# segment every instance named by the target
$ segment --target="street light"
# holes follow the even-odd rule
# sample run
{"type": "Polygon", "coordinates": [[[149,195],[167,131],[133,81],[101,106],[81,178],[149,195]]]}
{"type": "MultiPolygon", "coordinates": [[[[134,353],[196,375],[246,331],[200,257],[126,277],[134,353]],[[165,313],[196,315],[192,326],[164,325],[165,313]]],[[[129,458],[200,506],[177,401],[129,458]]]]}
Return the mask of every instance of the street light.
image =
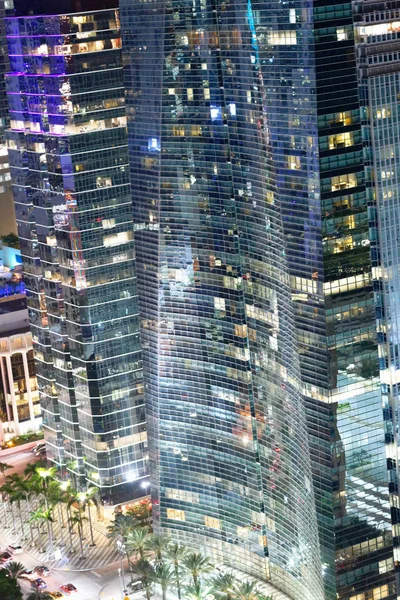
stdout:
{"type": "MultiPolygon", "coordinates": [[[[120,584],[121,592],[121,600],[124,600],[124,588],[123,573],[123,569],[119,568],[118,567],[118,572],[120,584]]],[[[122,565],[122,560],[121,563],[122,565]]]]}

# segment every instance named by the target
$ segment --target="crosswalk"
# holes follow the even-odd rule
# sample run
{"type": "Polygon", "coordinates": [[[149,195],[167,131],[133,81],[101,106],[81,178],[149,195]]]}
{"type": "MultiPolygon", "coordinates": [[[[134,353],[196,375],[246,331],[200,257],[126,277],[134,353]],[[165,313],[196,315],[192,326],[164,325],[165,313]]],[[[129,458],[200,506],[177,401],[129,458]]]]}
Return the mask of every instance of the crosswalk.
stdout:
{"type": "Polygon", "coordinates": [[[7,521],[5,521],[3,507],[0,507],[0,525],[2,529],[3,538],[6,538],[8,543],[18,543],[27,552],[40,562],[44,562],[53,569],[60,569],[89,570],[98,569],[120,561],[120,555],[117,550],[114,541],[107,538],[107,524],[101,521],[97,521],[92,514],[93,537],[95,545],[91,546],[91,539],[88,521],[83,523],[83,556],[82,556],[77,527],[72,535],[72,544],[67,525],[63,527],[57,511],[54,512],[54,520],[52,524],[53,534],[53,554],[49,547],[49,537],[47,531],[47,526],[42,525],[40,529],[46,533],[41,534],[37,526],[32,527],[33,538],[35,545],[31,546],[31,538],[28,520],[29,514],[27,508],[21,506],[22,518],[25,527],[22,532],[19,515],[15,515],[15,529],[13,523],[9,509],[7,513],[7,521]]]}

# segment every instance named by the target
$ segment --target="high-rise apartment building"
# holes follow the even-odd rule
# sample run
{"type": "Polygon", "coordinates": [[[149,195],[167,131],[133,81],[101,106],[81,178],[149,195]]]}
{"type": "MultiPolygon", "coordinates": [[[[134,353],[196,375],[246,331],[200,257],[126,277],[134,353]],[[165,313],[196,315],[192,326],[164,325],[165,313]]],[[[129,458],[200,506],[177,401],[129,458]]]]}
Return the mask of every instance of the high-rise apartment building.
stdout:
{"type": "Polygon", "coordinates": [[[81,478],[81,482],[99,486],[103,495],[114,501],[143,495],[143,479],[146,475],[146,440],[132,220],[118,11],[114,9],[82,13],[11,18],[5,20],[11,68],[6,78],[11,127],[7,134],[15,205],[23,261],[48,457],[81,478]]]}
{"type": "Polygon", "coordinates": [[[195,3],[120,0],[126,78],[128,127],[148,422],[152,491],[156,504],[156,526],[182,540],[194,542],[251,572],[257,570],[295,599],[321,598],[317,574],[321,556],[324,598],[346,600],[396,599],[391,518],[398,513],[389,504],[387,467],[391,468],[394,493],[396,464],[388,420],[396,414],[382,396],[380,368],[385,361],[378,344],[375,303],[379,295],[376,248],[372,230],[376,214],[358,82],[352,2],[294,0],[286,3],[201,0],[195,3]],[[320,556],[310,550],[313,538],[313,506],[317,514],[320,556]]]}

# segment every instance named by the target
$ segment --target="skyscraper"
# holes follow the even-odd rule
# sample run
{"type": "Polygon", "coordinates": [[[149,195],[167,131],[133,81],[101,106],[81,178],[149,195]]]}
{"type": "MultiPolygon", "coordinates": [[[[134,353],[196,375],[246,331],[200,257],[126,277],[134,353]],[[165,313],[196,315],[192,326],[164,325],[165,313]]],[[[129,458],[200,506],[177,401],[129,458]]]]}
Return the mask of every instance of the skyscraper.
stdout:
{"type": "Polygon", "coordinates": [[[11,125],[7,135],[13,180],[13,191],[23,260],[48,456],[53,461],[74,473],[83,485],[90,483],[99,486],[103,495],[114,501],[143,495],[142,484],[146,475],[146,441],[131,205],[118,12],[114,9],[65,15],[8,18],[6,22],[11,71],[6,77],[11,125]]]}
{"type": "Polygon", "coordinates": [[[400,523],[398,469],[399,367],[399,327],[400,323],[399,300],[400,285],[399,270],[399,237],[398,233],[400,213],[399,192],[399,172],[400,166],[399,133],[400,67],[399,59],[400,39],[400,4],[396,2],[387,5],[377,2],[355,2],[355,35],[359,61],[359,76],[363,137],[367,159],[366,178],[368,189],[370,236],[374,259],[373,272],[378,329],[386,453],[390,477],[389,486],[393,528],[395,565],[399,568],[400,523]]]}
{"type": "Polygon", "coordinates": [[[364,148],[351,2],[254,2],[201,0],[197,2],[120,0],[132,186],[153,496],[156,502],[156,526],[182,540],[193,541],[248,570],[261,572],[294,598],[320,598],[317,573],[320,558],[310,550],[315,538],[313,515],[315,501],[325,598],[345,600],[396,599],[387,467],[394,464],[392,455],[386,461],[375,306],[377,256],[371,248],[373,205],[365,175],[370,164],[364,148]]]}

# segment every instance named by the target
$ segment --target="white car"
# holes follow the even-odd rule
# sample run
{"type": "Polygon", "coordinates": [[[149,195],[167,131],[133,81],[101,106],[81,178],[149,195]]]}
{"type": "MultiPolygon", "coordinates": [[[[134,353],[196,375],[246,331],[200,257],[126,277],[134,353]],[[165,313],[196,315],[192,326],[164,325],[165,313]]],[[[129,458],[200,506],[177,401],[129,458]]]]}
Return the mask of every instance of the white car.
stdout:
{"type": "Polygon", "coordinates": [[[16,544],[10,544],[7,549],[11,554],[19,554],[24,552],[23,549],[20,545],[16,544]]]}

